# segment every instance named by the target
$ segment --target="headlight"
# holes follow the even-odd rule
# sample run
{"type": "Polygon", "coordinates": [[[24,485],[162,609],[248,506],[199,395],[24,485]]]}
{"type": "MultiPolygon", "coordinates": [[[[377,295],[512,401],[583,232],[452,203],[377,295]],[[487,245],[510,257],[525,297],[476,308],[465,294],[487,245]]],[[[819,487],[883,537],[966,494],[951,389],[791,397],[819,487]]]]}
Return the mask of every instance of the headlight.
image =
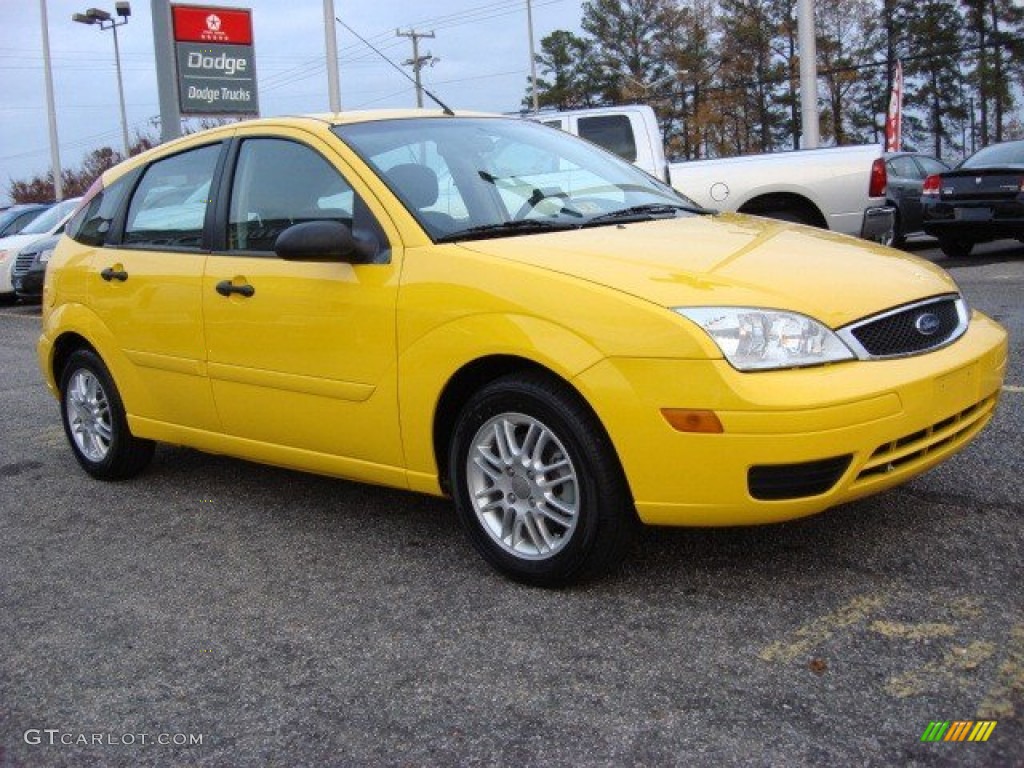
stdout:
{"type": "Polygon", "coordinates": [[[37,259],[38,263],[43,264],[47,263],[53,254],[55,249],[56,248],[49,248],[42,251],[37,255],[37,259]]]}
{"type": "Polygon", "coordinates": [[[697,324],[713,339],[731,365],[741,371],[746,371],[810,366],[853,359],[854,355],[835,333],[814,319],[798,313],[770,309],[739,307],[697,308],[679,307],[675,311],[697,324]]]}

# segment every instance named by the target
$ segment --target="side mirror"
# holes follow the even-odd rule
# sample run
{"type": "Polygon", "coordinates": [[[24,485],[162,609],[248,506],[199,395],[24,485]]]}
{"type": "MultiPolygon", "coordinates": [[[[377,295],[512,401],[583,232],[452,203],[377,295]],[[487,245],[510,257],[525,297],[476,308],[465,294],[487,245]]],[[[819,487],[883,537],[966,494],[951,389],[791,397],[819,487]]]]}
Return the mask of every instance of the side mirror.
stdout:
{"type": "Polygon", "coordinates": [[[372,259],[375,249],[370,245],[358,241],[347,226],[339,222],[331,220],[317,220],[292,225],[280,233],[275,242],[275,254],[284,260],[295,261],[335,262],[366,263],[372,259]]]}

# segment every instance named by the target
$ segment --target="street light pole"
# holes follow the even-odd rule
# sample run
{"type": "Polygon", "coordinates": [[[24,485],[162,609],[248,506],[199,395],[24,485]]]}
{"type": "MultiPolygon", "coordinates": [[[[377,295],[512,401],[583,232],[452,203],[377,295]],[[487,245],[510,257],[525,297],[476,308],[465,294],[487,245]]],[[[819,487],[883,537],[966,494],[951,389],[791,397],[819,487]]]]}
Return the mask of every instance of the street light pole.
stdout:
{"type": "Polygon", "coordinates": [[[73,21],[90,25],[98,24],[102,32],[110,28],[113,32],[114,48],[120,111],[124,158],[128,158],[130,154],[130,140],[128,131],[117,28],[126,24],[131,13],[130,3],[125,1],[115,2],[115,11],[120,21],[113,18],[110,13],[96,8],[90,8],[83,14],[78,12],[72,16],[73,21]]]}
{"type": "Polygon", "coordinates": [[[115,54],[115,59],[119,99],[121,128],[124,148],[124,157],[127,159],[130,155],[130,142],[126,114],[125,99],[124,94],[117,28],[117,24],[112,25],[115,54]]]}
{"type": "Polygon", "coordinates": [[[46,92],[48,111],[48,121],[52,170],[54,185],[55,200],[59,201],[63,199],[62,171],[60,161],[58,137],[56,119],[52,71],[50,53],[46,0],[40,0],[46,92]]]}

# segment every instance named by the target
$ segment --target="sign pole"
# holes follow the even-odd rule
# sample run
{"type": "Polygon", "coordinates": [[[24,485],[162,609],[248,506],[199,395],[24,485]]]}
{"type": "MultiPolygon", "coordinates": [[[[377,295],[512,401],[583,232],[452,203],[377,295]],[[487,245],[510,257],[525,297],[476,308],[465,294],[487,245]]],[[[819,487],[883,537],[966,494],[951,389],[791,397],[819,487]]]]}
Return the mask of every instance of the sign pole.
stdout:
{"type": "Polygon", "coordinates": [[[158,93],[160,110],[161,142],[165,142],[181,136],[181,115],[179,111],[174,52],[171,27],[171,14],[169,0],[151,0],[151,11],[154,41],[158,93]]]}

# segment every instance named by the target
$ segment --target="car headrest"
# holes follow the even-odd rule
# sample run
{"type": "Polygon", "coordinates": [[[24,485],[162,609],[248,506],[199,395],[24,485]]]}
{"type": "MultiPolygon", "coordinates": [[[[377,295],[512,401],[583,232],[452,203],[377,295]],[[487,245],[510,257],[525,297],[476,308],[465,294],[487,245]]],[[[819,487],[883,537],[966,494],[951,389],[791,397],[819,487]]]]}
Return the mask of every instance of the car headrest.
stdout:
{"type": "Polygon", "coordinates": [[[438,178],[433,170],[425,166],[410,163],[398,165],[388,170],[386,174],[398,192],[416,209],[421,209],[429,207],[437,201],[439,192],[438,178]]]}

